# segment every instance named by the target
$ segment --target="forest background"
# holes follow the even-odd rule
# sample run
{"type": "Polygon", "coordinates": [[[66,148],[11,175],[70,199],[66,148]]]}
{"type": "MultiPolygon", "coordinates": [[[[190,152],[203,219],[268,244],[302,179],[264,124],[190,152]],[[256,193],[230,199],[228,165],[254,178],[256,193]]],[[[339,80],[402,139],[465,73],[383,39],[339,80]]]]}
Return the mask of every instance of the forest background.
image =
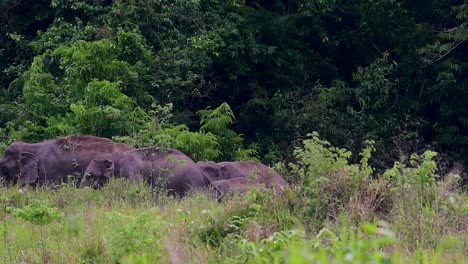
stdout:
{"type": "Polygon", "coordinates": [[[430,149],[439,151],[440,168],[448,168],[453,160],[468,159],[467,23],[468,11],[466,1],[443,0],[425,1],[366,0],[362,1],[317,0],[261,1],[167,1],[159,0],[141,1],[77,0],[30,1],[6,0],[1,2],[0,67],[0,136],[3,148],[14,140],[37,141],[71,133],[81,133],[120,138],[136,145],[156,145],[182,148],[197,159],[232,160],[255,156],[267,164],[290,159],[294,148],[313,130],[334,145],[358,152],[367,140],[374,140],[377,151],[371,162],[379,169],[391,167],[394,161],[402,156],[430,149]]]}
{"type": "Polygon", "coordinates": [[[207,0],[0,0],[0,154],[14,140],[35,142],[73,133],[90,134],[112,138],[138,147],[155,146],[177,148],[196,160],[233,160],[256,159],[277,169],[290,184],[290,189],[281,193],[255,191],[218,202],[199,192],[182,199],[175,199],[145,185],[133,185],[121,179],[113,180],[101,190],[78,189],[72,184],[64,184],[56,189],[38,188],[19,193],[17,188],[0,187],[0,262],[5,263],[402,263],[466,263],[468,251],[468,185],[460,164],[468,162],[468,5],[466,0],[279,0],[273,1],[207,0]]]}

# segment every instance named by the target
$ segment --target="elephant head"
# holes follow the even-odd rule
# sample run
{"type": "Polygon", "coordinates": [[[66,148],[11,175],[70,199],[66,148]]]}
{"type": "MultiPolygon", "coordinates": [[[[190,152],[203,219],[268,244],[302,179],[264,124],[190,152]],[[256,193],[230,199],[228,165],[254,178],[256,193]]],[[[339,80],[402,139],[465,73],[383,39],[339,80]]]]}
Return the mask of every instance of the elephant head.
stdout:
{"type": "Polygon", "coordinates": [[[37,179],[38,170],[38,163],[34,153],[27,148],[31,145],[21,141],[16,141],[9,145],[5,152],[4,157],[0,161],[0,175],[3,180],[8,184],[16,184],[17,180],[22,177],[33,180],[37,179]]]}
{"type": "Polygon", "coordinates": [[[211,181],[216,181],[222,179],[222,176],[221,167],[218,163],[211,161],[200,161],[195,164],[203,171],[203,172],[207,178],[211,181]]]}
{"type": "Polygon", "coordinates": [[[279,174],[271,168],[261,163],[253,161],[221,162],[217,163],[210,161],[206,162],[198,162],[197,164],[204,172],[208,176],[214,181],[221,180],[227,180],[241,177],[242,178],[247,178],[251,182],[265,184],[267,188],[274,187],[284,188],[288,185],[281,175],[279,174]]]}
{"type": "Polygon", "coordinates": [[[250,190],[254,189],[261,190],[262,187],[261,184],[255,182],[251,182],[248,178],[244,177],[238,177],[234,178],[215,181],[210,184],[210,189],[209,189],[211,196],[219,201],[223,200],[226,195],[230,193],[244,193],[250,190]]]}
{"type": "Polygon", "coordinates": [[[39,178],[39,162],[36,155],[32,153],[28,152],[23,152],[21,153],[20,164],[20,168],[19,173],[17,177],[18,182],[20,182],[22,187],[30,183],[35,183],[39,178]]]}
{"type": "MultiPolygon", "coordinates": [[[[200,167],[205,174],[211,181],[215,181],[235,178],[240,177],[245,177],[250,176],[246,172],[240,171],[237,164],[242,162],[221,162],[217,163],[212,161],[200,161],[196,163],[198,167],[200,167]]],[[[252,171],[255,173],[255,170],[252,171]]]]}
{"type": "Polygon", "coordinates": [[[111,154],[103,154],[94,158],[90,163],[86,169],[83,177],[80,183],[80,188],[90,187],[91,186],[97,188],[102,187],[109,179],[115,175],[115,168],[112,156],[111,154]]]}

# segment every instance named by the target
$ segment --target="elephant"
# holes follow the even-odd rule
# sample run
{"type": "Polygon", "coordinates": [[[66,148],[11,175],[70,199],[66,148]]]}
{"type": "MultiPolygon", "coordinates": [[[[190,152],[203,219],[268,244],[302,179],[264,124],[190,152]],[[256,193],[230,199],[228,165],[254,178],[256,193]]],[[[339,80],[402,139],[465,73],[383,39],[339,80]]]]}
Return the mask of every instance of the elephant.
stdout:
{"type": "Polygon", "coordinates": [[[15,141],[9,145],[5,151],[4,156],[0,160],[0,178],[6,185],[15,184],[17,180],[17,176],[19,172],[21,153],[22,146],[27,143],[20,141],[15,141]]]}
{"type": "Polygon", "coordinates": [[[243,193],[248,191],[254,189],[260,190],[263,186],[257,182],[252,182],[246,177],[237,177],[235,178],[213,181],[210,185],[209,191],[212,197],[220,201],[229,193],[243,193]]]}
{"type": "Polygon", "coordinates": [[[75,180],[79,180],[85,169],[91,161],[97,154],[121,152],[134,149],[122,143],[116,143],[110,139],[87,135],[72,134],[68,136],[52,139],[37,143],[28,143],[20,141],[14,142],[8,146],[3,157],[0,161],[0,176],[9,184],[15,184],[19,183],[20,188],[32,183],[49,186],[58,184],[64,181],[68,181],[67,176],[71,176],[75,180]]]}
{"type": "Polygon", "coordinates": [[[216,163],[211,161],[200,161],[196,163],[205,173],[211,182],[209,190],[219,201],[229,192],[244,192],[253,188],[258,189],[262,187],[271,188],[277,190],[282,190],[288,187],[287,183],[280,174],[279,174],[271,168],[261,163],[253,161],[222,162],[216,163]]]}
{"type": "Polygon", "coordinates": [[[253,183],[264,184],[268,188],[284,188],[288,186],[287,182],[283,178],[282,176],[271,168],[261,163],[253,161],[220,162],[216,163],[212,161],[200,161],[196,164],[202,169],[212,182],[222,180],[227,180],[240,177],[249,179],[249,182],[253,183]]]}
{"type": "Polygon", "coordinates": [[[107,154],[99,155],[90,163],[85,172],[85,176],[80,183],[80,187],[90,187],[88,186],[101,187],[112,177],[123,177],[127,178],[132,182],[146,181],[152,186],[156,186],[164,183],[172,195],[183,196],[189,191],[194,188],[202,188],[208,186],[210,182],[203,172],[190,157],[175,149],[156,147],[148,147],[114,154],[107,154]]]}

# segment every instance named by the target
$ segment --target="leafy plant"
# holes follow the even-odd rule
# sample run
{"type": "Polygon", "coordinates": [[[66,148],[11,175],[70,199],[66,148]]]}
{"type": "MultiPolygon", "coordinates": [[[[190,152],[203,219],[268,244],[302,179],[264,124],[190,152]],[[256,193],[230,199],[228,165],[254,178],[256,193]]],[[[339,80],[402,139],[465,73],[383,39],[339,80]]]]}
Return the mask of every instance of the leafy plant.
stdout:
{"type": "Polygon", "coordinates": [[[46,250],[46,241],[44,235],[44,225],[45,225],[53,221],[62,219],[64,216],[64,214],[58,211],[54,206],[50,205],[47,201],[34,199],[24,208],[18,208],[10,207],[9,210],[17,217],[22,219],[33,223],[39,226],[41,241],[42,254],[43,260],[47,259],[46,250]]]}
{"type": "Polygon", "coordinates": [[[322,229],[319,233],[313,240],[311,245],[303,242],[295,243],[290,247],[282,250],[287,253],[280,257],[287,262],[294,261],[298,263],[325,263],[329,262],[344,263],[391,263],[391,259],[388,253],[384,252],[386,247],[390,247],[399,243],[392,231],[384,221],[378,224],[374,223],[366,223],[358,230],[348,228],[345,224],[338,235],[328,229],[322,229]]]}
{"type": "Polygon", "coordinates": [[[243,137],[227,127],[234,123],[235,117],[229,105],[225,102],[213,110],[207,109],[198,111],[197,113],[200,117],[200,131],[203,133],[212,133],[216,138],[218,142],[221,155],[217,160],[227,160],[248,159],[255,156],[256,151],[252,149],[244,149],[243,144],[243,137]]]}
{"type": "MultiPolygon", "coordinates": [[[[348,159],[352,156],[350,151],[332,146],[329,142],[320,139],[317,132],[309,134],[310,139],[303,140],[304,148],[296,148],[295,155],[298,162],[289,164],[292,169],[291,173],[297,178],[292,180],[300,182],[301,186],[300,194],[302,198],[300,207],[306,217],[310,217],[315,225],[320,226],[319,221],[329,218],[336,218],[342,212],[348,209],[348,204],[362,192],[364,192],[363,188],[371,189],[373,185],[369,185],[370,177],[373,172],[373,168],[368,164],[373,148],[372,142],[360,153],[361,159],[360,164],[350,164],[348,159]]],[[[375,190],[379,192],[383,190],[375,190]]]]}
{"type": "Polygon", "coordinates": [[[62,45],[53,50],[48,50],[43,54],[36,57],[30,68],[22,77],[23,87],[23,103],[27,108],[27,114],[26,119],[10,121],[11,132],[18,131],[23,138],[29,133],[37,133],[36,138],[52,137],[76,132],[106,136],[129,133],[139,129],[145,123],[149,120],[149,115],[136,104],[143,105],[148,98],[142,80],[148,78],[148,72],[151,66],[151,52],[147,50],[138,34],[125,32],[119,32],[115,41],[105,39],[97,41],[77,41],[69,45],[62,45]],[[124,48],[130,44],[134,45],[132,49],[124,48]]]}
{"type": "Polygon", "coordinates": [[[26,207],[22,208],[12,208],[10,209],[14,215],[20,218],[33,223],[40,226],[47,224],[55,220],[61,219],[64,215],[46,201],[42,200],[33,199],[26,207]]]}
{"type": "Polygon", "coordinates": [[[191,132],[186,125],[177,125],[169,122],[171,116],[172,104],[169,104],[163,107],[154,105],[150,113],[152,119],[142,128],[130,136],[114,137],[117,140],[125,142],[138,147],[149,146],[158,146],[171,148],[175,148],[185,153],[195,160],[222,160],[226,157],[228,160],[239,159],[255,159],[256,152],[252,149],[247,149],[243,147],[243,138],[232,130],[226,127],[234,122],[234,115],[229,106],[225,102],[217,108],[213,110],[199,110],[201,129],[197,132],[191,132]]]}

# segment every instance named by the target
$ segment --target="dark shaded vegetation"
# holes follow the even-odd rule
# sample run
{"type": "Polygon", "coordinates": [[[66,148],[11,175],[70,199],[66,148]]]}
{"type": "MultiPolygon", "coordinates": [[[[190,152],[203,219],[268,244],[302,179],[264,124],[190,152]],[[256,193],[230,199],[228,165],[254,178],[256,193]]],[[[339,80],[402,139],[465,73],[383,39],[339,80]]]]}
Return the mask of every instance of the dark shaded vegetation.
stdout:
{"type": "MultiPolygon", "coordinates": [[[[467,159],[468,116],[467,69],[467,4],[463,1],[434,0],[430,1],[304,1],[300,0],[286,1],[82,1],[29,1],[7,0],[1,2],[0,71],[0,134],[3,144],[19,139],[35,141],[76,132],[112,137],[138,137],[143,130],[177,129],[177,133],[200,130],[198,111],[227,102],[237,119],[229,124],[232,130],[244,139],[236,139],[237,149],[254,149],[262,161],[269,163],[291,159],[293,147],[309,132],[316,131],[335,145],[345,147],[356,153],[367,139],[375,140],[378,151],[372,161],[380,170],[390,166],[394,160],[414,152],[420,153],[429,148],[441,153],[440,169],[448,169],[453,160],[467,159]]],[[[234,159],[233,149],[222,149],[217,158],[234,159]]],[[[224,148],[229,138],[217,142],[224,148]]]]}

